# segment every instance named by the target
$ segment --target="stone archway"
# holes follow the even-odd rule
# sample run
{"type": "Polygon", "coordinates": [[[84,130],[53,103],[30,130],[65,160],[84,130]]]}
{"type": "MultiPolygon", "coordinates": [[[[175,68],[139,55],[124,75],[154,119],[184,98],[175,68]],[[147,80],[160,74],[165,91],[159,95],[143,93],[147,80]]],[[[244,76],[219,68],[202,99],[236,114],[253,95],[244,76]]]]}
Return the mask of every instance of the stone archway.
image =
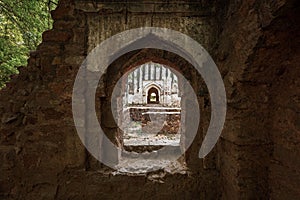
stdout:
{"type": "MultiPolygon", "coordinates": [[[[101,107],[95,107],[99,112],[98,114],[99,120],[102,125],[103,130],[107,131],[107,137],[116,145],[120,148],[124,148],[123,132],[118,127],[117,123],[112,123],[114,120],[111,113],[111,96],[117,80],[120,80],[123,76],[127,76],[132,70],[141,65],[150,61],[167,66],[177,77],[183,76],[186,77],[190,77],[189,82],[198,81],[204,88],[205,86],[203,80],[199,74],[195,73],[196,69],[193,68],[191,64],[181,57],[176,54],[162,50],[156,49],[148,49],[148,48],[130,52],[121,56],[109,66],[102,80],[110,80],[104,83],[108,86],[102,91],[100,87],[98,90],[99,96],[101,96],[100,92],[106,94],[107,98],[99,98],[101,107]],[[116,69],[121,73],[114,73],[116,69]]],[[[181,113],[181,118],[186,119],[187,112],[185,108],[196,103],[197,98],[189,99],[185,93],[187,91],[184,82],[181,78],[178,78],[179,91],[181,91],[181,99],[180,103],[181,113]]],[[[180,149],[186,149],[188,139],[193,134],[188,134],[186,138],[184,134],[180,134],[180,149]]],[[[184,155],[181,160],[189,166],[194,166],[199,165],[199,160],[190,157],[186,160],[184,155]]],[[[119,86],[116,88],[124,88],[118,91],[119,100],[113,101],[118,104],[118,114],[122,109],[122,93],[126,87],[119,86]]],[[[155,84],[148,84],[145,89],[145,98],[146,100],[148,90],[154,87],[158,91],[158,95],[161,95],[161,88],[155,84]]],[[[201,144],[202,138],[202,129],[198,129],[196,138],[201,144]]],[[[189,155],[191,151],[199,150],[199,146],[193,144],[192,147],[188,149],[186,153],[189,155]]],[[[179,131],[185,133],[193,132],[193,127],[186,127],[179,131]]],[[[102,156],[114,158],[114,162],[118,162],[119,158],[116,154],[111,154],[102,156]]],[[[198,86],[192,84],[193,90],[198,90],[198,86]]],[[[202,125],[203,130],[207,128],[207,125],[202,125]]],[[[198,101],[199,106],[202,107],[200,102],[198,101]]],[[[162,102],[161,98],[158,99],[162,102]]],[[[198,168],[197,170],[202,170],[198,168]]]]}
{"type": "Polygon", "coordinates": [[[160,99],[158,90],[154,87],[152,87],[148,90],[147,95],[147,104],[158,104],[160,103],[160,99]]]}

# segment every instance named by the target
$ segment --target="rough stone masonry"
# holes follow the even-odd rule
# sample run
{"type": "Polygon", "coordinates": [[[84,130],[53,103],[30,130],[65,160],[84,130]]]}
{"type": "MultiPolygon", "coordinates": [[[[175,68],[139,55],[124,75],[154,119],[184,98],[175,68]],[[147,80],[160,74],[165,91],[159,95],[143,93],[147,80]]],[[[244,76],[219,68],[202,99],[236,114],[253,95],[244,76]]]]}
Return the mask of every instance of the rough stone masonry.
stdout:
{"type": "Polygon", "coordinates": [[[299,0],[247,0],[155,1],[60,0],[57,9],[51,13],[54,20],[53,29],[43,33],[43,41],[35,52],[31,53],[27,67],[22,68],[20,74],[11,81],[6,88],[0,91],[0,199],[7,199],[249,199],[300,199],[300,82],[299,0]],[[98,117],[111,140],[122,146],[121,136],[110,114],[110,96],[114,85],[121,76],[135,66],[151,61],[170,66],[184,75],[189,81],[198,95],[198,99],[189,101],[199,101],[201,112],[200,126],[195,140],[184,156],[188,169],[188,174],[172,173],[162,170],[138,176],[122,174],[114,175],[110,169],[100,164],[87,152],[77,136],[72,116],[71,98],[74,80],[80,65],[89,52],[102,41],[122,31],[145,26],[162,27],[173,29],[188,35],[200,43],[211,54],[221,73],[226,87],[228,108],[224,129],[217,145],[205,159],[198,159],[198,152],[210,119],[210,108],[209,97],[202,79],[185,60],[168,52],[150,49],[139,50],[123,55],[109,67],[103,80],[100,81],[97,97],[98,117]]]}

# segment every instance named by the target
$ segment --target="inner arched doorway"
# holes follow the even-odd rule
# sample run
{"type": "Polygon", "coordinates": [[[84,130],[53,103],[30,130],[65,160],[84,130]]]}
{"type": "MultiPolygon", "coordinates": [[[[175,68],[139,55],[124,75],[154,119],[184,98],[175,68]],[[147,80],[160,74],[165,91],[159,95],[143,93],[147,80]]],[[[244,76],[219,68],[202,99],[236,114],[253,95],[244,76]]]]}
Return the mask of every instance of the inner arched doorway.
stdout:
{"type": "Polygon", "coordinates": [[[159,94],[158,90],[154,87],[152,87],[148,90],[147,97],[147,103],[150,104],[159,104],[159,94]]]}

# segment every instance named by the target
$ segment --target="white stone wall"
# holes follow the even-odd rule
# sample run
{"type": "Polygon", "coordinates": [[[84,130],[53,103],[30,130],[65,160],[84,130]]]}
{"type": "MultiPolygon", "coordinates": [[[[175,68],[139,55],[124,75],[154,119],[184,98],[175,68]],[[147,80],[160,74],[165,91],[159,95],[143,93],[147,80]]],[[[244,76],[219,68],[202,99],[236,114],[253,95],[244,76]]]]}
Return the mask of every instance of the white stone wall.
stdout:
{"type": "Polygon", "coordinates": [[[143,105],[147,104],[148,90],[153,87],[157,89],[159,94],[159,103],[163,106],[180,106],[180,102],[181,98],[179,95],[178,78],[170,69],[163,65],[151,62],[142,65],[129,74],[127,80],[127,84],[125,93],[124,97],[124,101],[128,105],[143,105]]]}

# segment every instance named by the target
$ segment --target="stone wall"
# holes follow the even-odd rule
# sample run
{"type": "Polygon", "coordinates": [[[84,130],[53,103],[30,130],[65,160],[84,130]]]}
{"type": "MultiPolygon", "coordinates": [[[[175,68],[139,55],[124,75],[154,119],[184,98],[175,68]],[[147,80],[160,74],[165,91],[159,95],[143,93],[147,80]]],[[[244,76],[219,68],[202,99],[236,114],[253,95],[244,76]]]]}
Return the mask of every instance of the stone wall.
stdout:
{"type": "MultiPolygon", "coordinates": [[[[215,20],[211,18],[210,10],[204,9],[201,4],[195,7],[170,2],[154,4],[152,10],[146,5],[130,4],[130,7],[114,3],[101,3],[65,0],[61,0],[57,8],[52,14],[54,21],[53,29],[45,32],[43,36],[43,41],[36,52],[32,53],[27,67],[22,69],[18,77],[13,79],[1,93],[0,105],[1,115],[0,141],[1,157],[0,194],[2,199],[93,199],[97,198],[112,199],[173,199],[175,194],[177,199],[215,198],[216,170],[202,171],[200,158],[195,160],[201,139],[189,152],[196,152],[187,157],[187,162],[191,164],[191,176],[187,174],[170,174],[166,172],[158,172],[141,176],[112,175],[112,171],[99,163],[87,152],[77,136],[73,121],[71,101],[74,80],[80,65],[85,57],[91,49],[108,37],[121,31],[136,27],[147,26],[159,26],[166,27],[181,31],[194,37],[207,47],[214,43],[215,33],[213,24],[215,20]]],[[[125,56],[112,65],[107,73],[107,78],[113,77],[111,83],[102,79],[97,97],[101,111],[99,115],[100,121],[110,113],[107,98],[111,91],[108,83],[112,86],[117,81],[118,75],[116,66],[123,67],[125,73],[131,67],[119,64],[129,58],[125,56]]],[[[178,61],[175,66],[183,66],[182,61],[175,59],[171,55],[157,51],[146,58],[139,52],[134,52],[146,59],[151,60],[155,59],[158,63],[174,65],[173,61],[178,61]]],[[[115,124],[105,119],[103,125],[112,141],[117,139],[115,124]]],[[[191,74],[187,67],[185,73],[195,85],[199,77],[191,74]]]]}
{"type": "MultiPolygon", "coordinates": [[[[131,120],[137,122],[141,123],[142,126],[142,130],[146,132],[144,133],[147,134],[147,132],[151,133],[155,133],[150,129],[151,130],[143,129],[143,126],[144,128],[148,124],[154,123],[154,125],[152,124],[152,127],[158,127],[161,125],[159,124],[155,125],[155,120],[153,123],[151,120],[149,114],[147,114],[147,113],[149,109],[145,109],[141,108],[141,109],[134,108],[130,108],[130,116],[131,120]]],[[[166,114],[164,124],[162,128],[157,134],[162,134],[166,135],[171,134],[175,134],[179,133],[180,121],[180,114],[166,114]]],[[[169,110],[169,112],[172,112],[172,110],[169,110]]]]}
{"type": "MultiPolygon", "coordinates": [[[[296,0],[270,1],[251,0],[253,1],[224,0],[175,3],[172,1],[147,3],[95,1],[61,0],[57,8],[52,14],[54,21],[54,28],[44,33],[42,43],[35,52],[31,54],[28,65],[0,93],[0,160],[0,199],[201,199],[299,199],[300,167],[299,158],[299,68],[299,4],[296,0]],[[97,96],[99,100],[97,105],[102,111],[98,114],[101,121],[110,114],[109,96],[115,83],[122,74],[134,67],[151,60],[175,68],[189,80],[196,91],[204,91],[205,96],[199,93],[198,101],[201,109],[200,128],[194,142],[187,152],[185,158],[190,170],[190,174],[172,174],[162,171],[140,176],[112,175],[111,170],[100,164],[87,152],[77,136],[72,115],[71,99],[74,80],[80,65],[86,56],[97,44],[116,33],[141,26],[154,26],[170,28],[186,34],[199,42],[210,52],[217,64],[224,79],[228,101],[227,119],[222,136],[216,148],[204,159],[198,159],[198,152],[210,118],[210,109],[209,98],[202,80],[189,66],[184,60],[166,52],[149,50],[145,51],[132,52],[118,59],[109,68],[105,79],[101,81],[97,96]]],[[[111,140],[117,140],[115,123],[105,120],[104,126],[111,134],[111,140]]]]}
{"type": "Polygon", "coordinates": [[[219,145],[220,152],[219,157],[219,166],[221,178],[222,198],[227,199],[297,199],[300,195],[299,190],[295,183],[300,183],[299,174],[299,164],[296,160],[299,155],[299,127],[297,128],[297,118],[299,118],[299,83],[296,79],[299,75],[298,63],[299,59],[299,7],[295,1],[233,1],[228,5],[227,12],[222,18],[223,29],[220,35],[217,56],[218,66],[223,72],[227,92],[228,104],[227,121],[219,145]]]}

